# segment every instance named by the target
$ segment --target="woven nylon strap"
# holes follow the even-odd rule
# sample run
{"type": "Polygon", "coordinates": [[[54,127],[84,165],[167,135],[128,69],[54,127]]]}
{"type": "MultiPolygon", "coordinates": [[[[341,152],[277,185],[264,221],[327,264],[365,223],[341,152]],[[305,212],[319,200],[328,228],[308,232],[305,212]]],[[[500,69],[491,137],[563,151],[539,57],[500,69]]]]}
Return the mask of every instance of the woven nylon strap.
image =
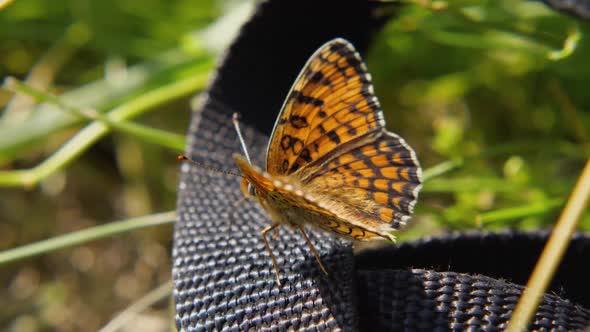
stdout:
{"type": "MultiPolygon", "coordinates": [[[[259,232],[269,224],[268,216],[252,201],[241,201],[240,178],[212,172],[187,163],[182,166],[178,195],[178,217],[174,237],[173,266],[174,292],[177,329],[184,331],[237,330],[262,331],[300,330],[305,331],[334,330],[353,331],[421,329],[498,330],[506,321],[521,289],[510,283],[493,279],[496,275],[481,276],[477,269],[460,269],[455,272],[436,272],[431,268],[439,265],[420,266],[445,250],[444,246],[428,252],[428,244],[445,242],[423,242],[363,253],[355,260],[349,243],[319,232],[308,232],[330,274],[322,275],[302,236],[285,227],[281,228],[279,238],[270,241],[280,268],[283,285],[279,287],[275,282],[273,267],[259,232]]],[[[231,113],[238,110],[243,116],[244,136],[254,163],[263,167],[267,139],[283,99],[302,65],[310,54],[325,41],[337,36],[348,38],[362,53],[373,35],[393,11],[394,6],[365,1],[274,0],[263,2],[227,52],[200,106],[193,115],[188,136],[187,155],[212,167],[235,170],[231,155],[241,150],[231,123],[231,113]]],[[[555,295],[547,295],[532,327],[581,328],[590,320],[587,310],[555,295]]],[[[464,261],[490,259],[483,257],[464,258],[465,252],[448,250],[449,256],[464,261]]],[[[438,271],[453,270],[454,262],[442,259],[438,271]]],[[[451,239],[456,245],[462,243],[460,237],[451,239]]]]}

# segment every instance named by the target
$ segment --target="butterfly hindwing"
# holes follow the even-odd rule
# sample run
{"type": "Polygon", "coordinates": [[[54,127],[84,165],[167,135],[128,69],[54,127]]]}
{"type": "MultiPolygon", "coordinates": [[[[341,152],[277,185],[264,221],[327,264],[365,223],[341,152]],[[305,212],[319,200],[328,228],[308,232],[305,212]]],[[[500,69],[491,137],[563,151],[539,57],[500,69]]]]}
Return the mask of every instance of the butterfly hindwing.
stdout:
{"type": "Polygon", "coordinates": [[[310,163],[327,156],[347,143],[384,127],[384,118],[377,99],[374,95],[371,79],[359,55],[350,43],[342,39],[335,39],[325,44],[313,54],[301,72],[290,92],[275,125],[267,151],[267,171],[271,174],[280,175],[293,173],[310,163]]]}
{"type": "Polygon", "coordinates": [[[334,157],[313,169],[305,178],[301,179],[305,191],[313,192],[315,198],[325,206],[331,206],[334,210],[346,211],[347,217],[356,220],[363,220],[369,230],[382,229],[397,229],[411,216],[421,185],[421,170],[414,152],[401,137],[384,130],[379,136],[367,140],[358,146],[334,157]]]}

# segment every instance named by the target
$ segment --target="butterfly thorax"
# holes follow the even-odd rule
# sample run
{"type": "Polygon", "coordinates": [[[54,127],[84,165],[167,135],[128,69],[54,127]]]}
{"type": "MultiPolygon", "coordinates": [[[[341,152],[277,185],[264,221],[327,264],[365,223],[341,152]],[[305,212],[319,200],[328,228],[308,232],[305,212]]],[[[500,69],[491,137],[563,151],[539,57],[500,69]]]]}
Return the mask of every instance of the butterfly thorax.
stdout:
{"type": "Polygon", "coordinates": [[[304,200],[300,182],[292,176],[273,176],[250,164],[242,156],[233,156],[244,177],[241,187],[244,194],[259,201],[262,207],[267,211],[273,222],[277,223],[295,225],[299,224],[303,222],[300,216],[299,209],[295,206],[305,206],[310,205],[304,200]]]}

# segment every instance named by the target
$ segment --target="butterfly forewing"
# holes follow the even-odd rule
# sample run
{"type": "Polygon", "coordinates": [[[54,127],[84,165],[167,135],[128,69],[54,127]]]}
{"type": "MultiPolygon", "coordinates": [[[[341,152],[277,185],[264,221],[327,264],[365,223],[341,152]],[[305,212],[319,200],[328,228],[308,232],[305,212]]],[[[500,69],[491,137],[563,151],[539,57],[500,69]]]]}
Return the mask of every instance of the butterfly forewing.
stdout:
{"type": "Polygon", "coordinates": [[[383,115],[378,102],[374,95],[370,77],[360,57],[351,44],[342,39],[336,39],[326,44],[313,54],[301,72],[290,92],[275,125],[267,151],[267,171],[275,176],[294,173],[308,164],[327,157],[348,143],[371,133],[381,130],[384,126],[383,115]]]}

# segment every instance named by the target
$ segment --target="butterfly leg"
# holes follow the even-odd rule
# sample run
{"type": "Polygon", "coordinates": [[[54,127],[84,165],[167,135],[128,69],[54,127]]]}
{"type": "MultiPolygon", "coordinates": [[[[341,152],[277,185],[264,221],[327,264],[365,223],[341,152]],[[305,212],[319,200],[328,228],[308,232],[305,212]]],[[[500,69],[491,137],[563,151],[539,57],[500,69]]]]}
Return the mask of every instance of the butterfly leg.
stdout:
{"type": "Polygon", "coordinates": [[[296,228],[301,232],[314,256],[318,264],[323,272],[327,275],[328,275],[328,273],[314,247],[304,230],[303,225],[298,225],[294,227],[296,228]]]}
{"type": "Polygon", "coordinates": [[[279,273],[278,267],[275,256],[274,255],[271,249],[267,239],[266,234],[271,231],[274,230],[278,231],[277,227],[281,224],[272,224],[264,229],[261,233],[265,244],[266,248],[270,255],[272,260],[275,272],[277,284],[281,286],[280,278],[279,273]]]}
{"type": "Polygon", "coordinates": [[[233,205],[234,207],[238,207],[246,201],[247,197],[243,196],[242,198],[237,201],[235,201],[233,205]]]}
{"type": "Polygon", "coordinates": [[[279,228],[277,228],[279,227],[275,228],[275,231],[272,237],[273,240],[276,240],[279,236],[279,228]]]}

